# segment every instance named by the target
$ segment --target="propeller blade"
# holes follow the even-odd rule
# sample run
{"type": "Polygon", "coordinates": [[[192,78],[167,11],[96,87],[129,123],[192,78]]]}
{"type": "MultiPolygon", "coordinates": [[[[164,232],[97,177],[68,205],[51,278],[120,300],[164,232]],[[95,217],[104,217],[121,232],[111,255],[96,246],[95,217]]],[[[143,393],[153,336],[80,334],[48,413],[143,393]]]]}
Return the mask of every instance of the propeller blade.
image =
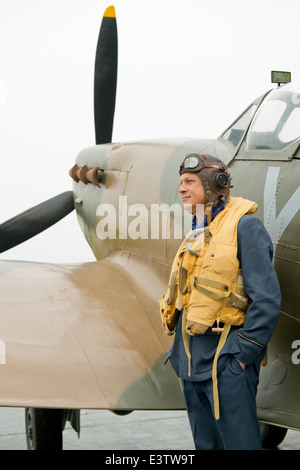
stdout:
{"type": "Polygon", "coordinates": [[[42,232],[59,221],[74,210],[73,191],[67,191],[52,198],[8,220],[0,225],[0,253],[12,248],[42,232]]]}
{"type": "Polygon", "coordinates": [[[94,108],[95,134],[96,144],[110,143],[112,139],[113,124],[115,105],[117,78],[118,45],[117,34],[117,27],[115,10],[112,5],[105,10],[98,39],[95,63],[94,86],[94,108]]]}

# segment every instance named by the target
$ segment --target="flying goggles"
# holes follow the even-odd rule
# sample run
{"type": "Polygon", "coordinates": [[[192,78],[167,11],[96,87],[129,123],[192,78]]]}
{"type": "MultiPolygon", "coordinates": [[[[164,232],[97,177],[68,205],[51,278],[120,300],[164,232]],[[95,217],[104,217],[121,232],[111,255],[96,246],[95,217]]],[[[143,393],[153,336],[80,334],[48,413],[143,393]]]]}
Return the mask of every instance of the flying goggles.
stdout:
{"type": "Polygon", "coordinates": [[[180,166],[179,174],[181,175],[187,172],[198,173],[202,170],[206,168],[215,168],[221,171],[215,173],[212,177],[213,183],[217,189],[221,189],[229,187],[230,181],[230,175],[227,169],[223,163],[211,162],[206,161],[206,155],[194,154],[187,154],[180,166]]]}

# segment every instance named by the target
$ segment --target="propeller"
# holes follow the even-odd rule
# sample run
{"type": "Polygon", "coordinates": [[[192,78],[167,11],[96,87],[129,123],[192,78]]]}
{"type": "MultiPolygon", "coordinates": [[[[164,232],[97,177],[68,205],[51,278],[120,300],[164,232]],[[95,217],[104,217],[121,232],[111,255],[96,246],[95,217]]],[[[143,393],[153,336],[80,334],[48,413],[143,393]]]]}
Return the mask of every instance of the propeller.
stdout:
{"type": "MultiPolygon", "coordinates": [[[[94,77],[94,111],[96,144],[111,143],[114,116],[117,78],[117,30],[115,10],[112,5],[105,10],[99,34],[96,53],[94,77]]],[[[0,225],[0,253],[12,248],[42,232],[59,221],[74,210],[73,191],[67,191],[48,200],[12,218],[0,225]]]]}
{"type": "Polygon", "coordinates": [[[110,143],[112,138],[113,122],[114,117],[117,79],[118,43],[116,18],[114,6],[110,6],[105,10],[99,34],[96,53],[94,77],[94,110],[95,136],[96,144],[110,143]]]}
{"type": "Polygon", "coordinates": [[[73,191],[67,191],[33,207],[1,224],[0,227],[0,253],[16,246],[42,232],[59,221],[74,210],[73,191]]]}

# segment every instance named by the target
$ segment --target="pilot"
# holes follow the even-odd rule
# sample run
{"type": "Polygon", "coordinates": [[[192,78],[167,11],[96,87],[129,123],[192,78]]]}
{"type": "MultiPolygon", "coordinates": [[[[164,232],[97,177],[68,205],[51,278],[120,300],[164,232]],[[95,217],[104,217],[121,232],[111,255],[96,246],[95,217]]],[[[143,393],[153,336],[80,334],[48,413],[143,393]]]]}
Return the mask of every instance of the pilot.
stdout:
{"type": "Polygon", "coordinates": [[[265,359],[267,346],[277,322],[280,310],[281,297],[279,283],[272,263],[273,249],[271,240],[262,222],[253,215],[257,209],[256,203],[243,198],[230,196],[231,177],[227,167],[218,159],[210,155],[188,154],[180,166],[180,191],[184,208],[193,212],[192,230],[183,241],[174,259],[167,293],[160,302],[163,325],[168,335],[175,334],[173,345],[167,356],[182,384],[186,407],[196,449],[223,449],[250,450],[262,449],[261,436],[256,407],[256,394],[261,363],[265,359]],[[203,218],[199,217],[199,208],[204,207],[203,218]]]}

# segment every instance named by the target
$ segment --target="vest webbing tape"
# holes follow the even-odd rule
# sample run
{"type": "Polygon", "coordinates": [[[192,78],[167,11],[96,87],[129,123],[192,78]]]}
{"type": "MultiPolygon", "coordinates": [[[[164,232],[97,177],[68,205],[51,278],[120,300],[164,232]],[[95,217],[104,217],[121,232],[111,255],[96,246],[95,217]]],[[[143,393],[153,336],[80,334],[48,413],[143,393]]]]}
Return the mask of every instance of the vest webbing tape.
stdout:
{"type": "Polygon", "coordinates": [[[171,276],[170,285],[170,290],[169,297],[166,301],[166,302],[168,305],[172,305],[174,301],[175,296],[176,280],[177,276],[177,272],[173,272],[171,276]]]}
{"type": "Polygon", "coordinates": [[[247,310],[248,306],[248,302],[241,300],[237,295],[230,291],[229,292],[229,287],[225,284],[217,281],[211,280],[197,276],[194,276],[194,286],[198,291],[214,300],[222,300],[226,298],[230,299],[234,303],[233,307],[245,310],[247,310]],[[222,295],[201,286],[205,285],[207,286],[216,288],[220,290],[225,291],[222,295]]]}
{"type": "Polygon", "coordinates": [[[217,363],[219,355],[224,345],[230,330],[231,325],[227,324],[224,325],[224,330],[221,335],[215,355],[213,363],[212,372],[213,394],[214,407],[215,419],[218,420],[220,416],[219,405],[219,399],[217,383],[217,363]]]}
{"type": "Polygon", "coordinates": [[[185,350],[188,360],[188,374],[190,377],[191,373],[191,354],[189,348],[189,336],[186,330],[187,312],[187,311],[184,307],[182,317],[182,336],[184,344],[185,350]]]}
{"type": "Polygon", "coordinates": [[[184,258],[187,252],[185,252],[181,260],[178,273],[178,289],[180,294],[184,294],[185,295],[188,291],[189,293],[191,292],[191,288],[189,284],[185,285],[188,271],[182,266],[183,264],[184,258]]]}

